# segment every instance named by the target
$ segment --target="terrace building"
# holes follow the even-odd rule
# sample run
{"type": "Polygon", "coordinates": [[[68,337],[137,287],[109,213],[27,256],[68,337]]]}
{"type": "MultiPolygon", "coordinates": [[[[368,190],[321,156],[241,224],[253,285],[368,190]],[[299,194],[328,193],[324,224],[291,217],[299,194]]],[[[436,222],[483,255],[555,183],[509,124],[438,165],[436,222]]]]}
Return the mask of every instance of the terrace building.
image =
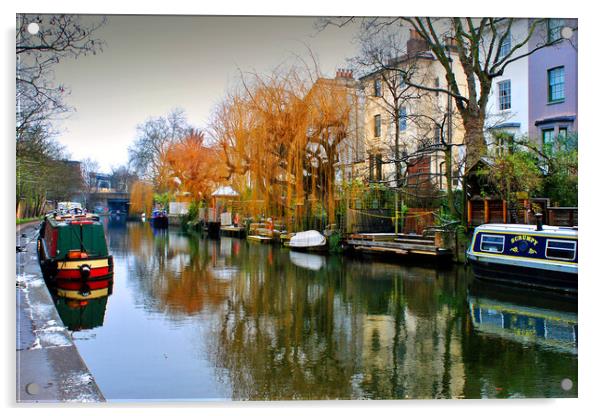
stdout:
{"type": "MultiPolygon", "coordinates": [[[[366,168],[369,180],[395,186],[400,176],[410,188],[430,188],[435,191],[446,189],[443,143],[463,144],[464,134],[461,120],[454,103],[445,92],[431,92],[405,84],[400,73],[405,73],[412,84],[438,89],[446,89],[445,69],[428,49],[426,42],[414,31],[410,30],[406,46],[406,53],[392,60],[383,68],[367,74],[359,79],[365,97],[364,120],[366,139],[366,168]]],[[[461,90],[465,90],[463,71],[457,56],[456,49],[451,38],[448,42],[448,52],[452,59],[453,70],[457,73],[461,90]]],[[[453,148],[453,170],[457,178],[464,155],[463,146],[453,148]]],[[[459,186],[458,180],[454,180],[454,186],[459,186]]]]}
{"type": "MultiPolygon", "coordinates": [[[[502,149],[502,143],[496,142],[496,133],[503,132],[515,137],[528,137],[537,145],[552,141],[556,137],[577,132],[577,91],[577,19],[559,19],[549,18],[539,22],[528,42],[513,52],[513,57],[533,52],[529,55],[510,63],[506,68],[503,75],[495,79],[488,104],[486,125],[488,142],[496,150],[502,149]],[[570,28],[567,39],[550,46],[531,52],[535,49],[548,42],[559,40],[563,37],[563,28],[570,28]]],[[[518,44],[526,38],[534,19],[514,19],[509,36],[501,40],[500,58],[506,55],[518,44]]],[[[499,27],[505,29],[503,23],[499,27]]]]}
{"type": "Polygon", "coordinates": [[[531,50],[546,40],[550,41],[562,38],[567,39],[558,44],[538,50],[529,56],[528,74],[529,84],[529,136],[539,144],[549,143],[557,137],[577,132],[578,122],[577,102],[578,98],[578,52],[577,19],[546,19],[545,23],[540,24],[537,28],[529,42],[529,46],[531,50]]]}

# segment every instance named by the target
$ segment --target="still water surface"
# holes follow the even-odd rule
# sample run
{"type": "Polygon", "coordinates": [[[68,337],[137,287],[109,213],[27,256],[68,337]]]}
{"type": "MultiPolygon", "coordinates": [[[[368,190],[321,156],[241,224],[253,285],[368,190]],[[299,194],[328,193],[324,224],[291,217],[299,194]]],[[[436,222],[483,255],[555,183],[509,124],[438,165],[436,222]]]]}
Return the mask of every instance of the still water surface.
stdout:
{"type": "Polygon", "coordinates": [[[577,389],[577,303],[540,293],[497,286],[474,280],[469,270],[459,266],[444,270],[387,263],[374,259],[299,253],[273,246],[256,244],[233,238],[212,240],[174,230],[154,230],[146,223],[108,222],[107,235],[116,270],[112,295],[77,311],[62,307],[65,324],[78,329],[73,333],[78,349],[108,400],[233,400],[454,398],[575,397],[577,389]],[[573,389],[567,393],[560,388],[561,379],[572,379],[573,389]]]}

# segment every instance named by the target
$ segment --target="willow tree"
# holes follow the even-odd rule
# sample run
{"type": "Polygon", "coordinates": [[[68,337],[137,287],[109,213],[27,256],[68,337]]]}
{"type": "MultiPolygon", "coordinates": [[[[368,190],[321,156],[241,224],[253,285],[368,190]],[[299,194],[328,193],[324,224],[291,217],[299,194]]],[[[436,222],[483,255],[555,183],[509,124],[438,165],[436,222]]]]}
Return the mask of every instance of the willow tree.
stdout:
{"type": "MultiPolygon", "coordinates": [[[[335,169],[338,162],[341,144],[347,136],[347,121],[349,114],[346,98],[341,87],[323,79],[312,82],[310,77],[303,77],[295,68],[284,71],[277,71],[268,76],[253,74],[243,78],[239,90],[228,95],[216,113],[213,124],[213,132],[223,151],[224,162],[227,167],[229,180],[237,184],[248,202],[247,211],[253,215],[273,216],[284,219],[291,226],[293,216],[298,219],[307,213],[307,201],[311,200],[313,204],[309,209],[321,207],[325,208],[330,221],[334,220],[335,169]],[[304,207],[305,214],[299,210],[300,205],[304,207]]],[[[297,228],[302,224],[296,222],[297,228]]]]}
{"type": "Polygon", "coordinates": [[[327,215],[330,224],[335,220],[336,193],[336,170],[342,161],[341,155],[349,150],[353,150],[353,143],[348,139],[354,135],[351,114],[355,89],[355,85],[349,79],[328,79],[320,78],[314,84],[304,99],[307,113],[307,135],[303,138],[300,150],[305,155],[295,160],[303,160],[303,175],[305,179],[305,192],[320,200],[327,215]]]}
{"type": "Polygon", "coordinates": [[[130,213],[140,214],[145,213],[145,215],[150,216],[153,205],[153,186],[150,182],[138,180],[132,184],[130,196],[130,213]]]}

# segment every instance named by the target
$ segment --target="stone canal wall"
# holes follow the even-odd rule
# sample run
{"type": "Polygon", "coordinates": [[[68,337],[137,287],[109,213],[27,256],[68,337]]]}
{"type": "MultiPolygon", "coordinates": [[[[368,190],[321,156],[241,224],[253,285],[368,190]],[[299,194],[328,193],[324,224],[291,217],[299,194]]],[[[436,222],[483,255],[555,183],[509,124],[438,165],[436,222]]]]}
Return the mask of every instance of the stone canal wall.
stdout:
{"type": "Polygon", "coordinates": [[[78,351],[68,330],[62,323],[41,273],[37,260],[36,248],[37,222],[17,226],[16,244],[17,248],[16,263],[16,400],[21,403],[42,402],[105,402],[104,397],[78,351]]]}

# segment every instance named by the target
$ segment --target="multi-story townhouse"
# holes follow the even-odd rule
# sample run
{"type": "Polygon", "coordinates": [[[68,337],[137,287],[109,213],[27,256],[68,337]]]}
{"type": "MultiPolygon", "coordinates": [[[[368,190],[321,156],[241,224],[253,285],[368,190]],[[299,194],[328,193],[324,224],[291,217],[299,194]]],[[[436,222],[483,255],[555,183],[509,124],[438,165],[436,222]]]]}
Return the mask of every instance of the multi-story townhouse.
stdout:
{"type": "Polygon", "coordinates": [[[529,58],[528,70],[529,88],[529,136],[539,145],[553,141],[555,137],[577,132],[578,121],[577,106],[578,95],[577,56],[577,19],[547,19],[539,25],[528,43],[531,51],[542,43],[564,38],[560,43],[535,51],[529,58]]]}
{"type": "MultiPolygon", "coordinates": [[[[513,56],[529,55],[509,64],[502,75],[495,80],[488,103],[486,127],[489,144],[496,148],[496,132],[502,131],[516,137],[528,137],[536,144],[540,145],[562,135],[577,131],[577,19],[533,19],[514,19],[509,36],[502,40],[501,53],[503,57],[526,38],[532,25],[536,25],[533,33],[528,42],[513,52],[513,56]],[[556,44],[539,49],[543,44],[558,41],[556,44]]],[[[503,20],[498,30],[505,29],[503,20]]]]}
{"type": "MultiPolygon", "coordinates": [[[[496,150],[504,143],[498,143],[499,137],[496,133],[503,132],[516,137],[527,136],[529,129],[529,61],[526,57],[509,64],[505,69],[503,75],[495,79],[490,94],[487,107],[486,136],[488,143],[496,150]]],[[[529,28],[529,19],[514,19],[508,35],[501,40],[500,55],[498,59],[502,59],[509,54],[511,50],[519,44],[526,38],[529,28]]],[[[519,56],[527,53],[529,49],[529,44],[524,44],[513,52],[513,56],[519,56]]],[[[507,28],[508,21],[502,21],[496,30],[503,33],[507,28]]],[[[486,39],[485,44],[489,44],[490,40],[486,39]]]]}
{"type": "MultiPolygon", "coordinates": [[[[405,176],[408,186],[419,186],[427,184],[440,189],[446,189],[444,156],[441,142],[459,144],[463,142],[464,132],[460,118],[453,103],[445,92],[427,91],[413,85],[418,85],[438,89],[446,89],[446,80],[444,68],[429,50],[425,41],[415,31],[410,30],[405,54],[396,58],[383,67],[360,78],[361,87],[365,97],[364,114],[368,179],[392,186],[396,185],[398,176],[405,176]],[[400,77],[400,72],[407,73],[410,80],[408,85],[396,77],[400,77]]],[[[452,59],[453,70],[458,74],[464,74],[459,60],[454,58],[457,54],[451,38],[448,42],[448,50],[452,59]]],[[[453,171],[457,173],[464,151],[461,145],[453,148],[453,171]]],[[[464,80],[465,76],[459,75],[458,80],[464,80]]],[[[465,89],[460,81],[460,88],[465,89]]]]}

